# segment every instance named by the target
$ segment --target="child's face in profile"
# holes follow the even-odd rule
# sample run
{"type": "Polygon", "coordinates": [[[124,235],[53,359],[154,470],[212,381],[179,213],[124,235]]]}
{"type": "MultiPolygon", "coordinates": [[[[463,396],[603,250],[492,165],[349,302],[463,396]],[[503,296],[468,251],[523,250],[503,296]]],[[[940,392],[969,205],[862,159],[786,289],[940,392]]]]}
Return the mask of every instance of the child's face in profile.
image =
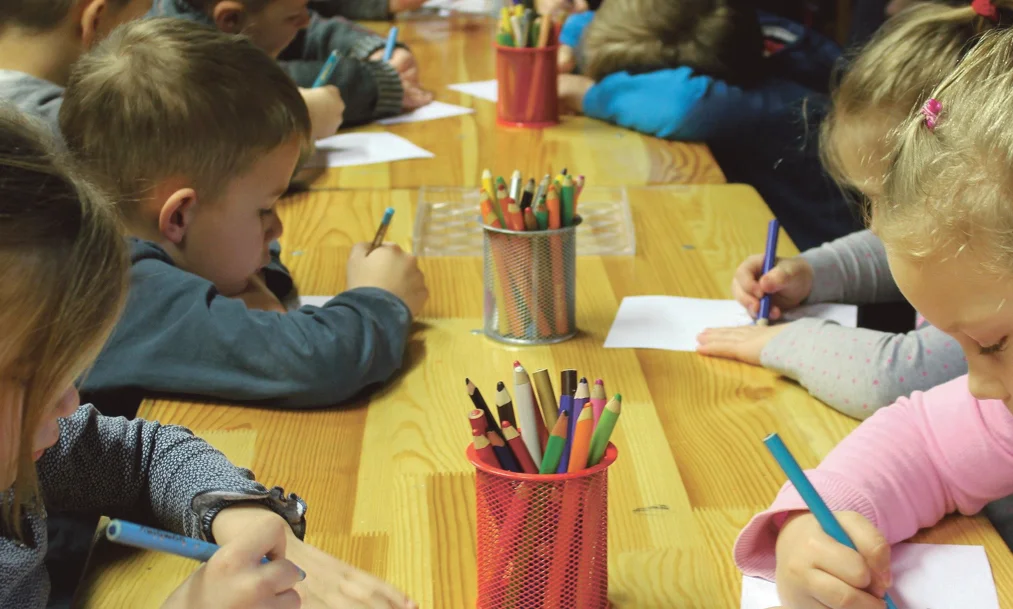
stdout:
{"type": "Polygon", "coordinates": [[[184,238],[179,245],[180,266],[214,283],[220,292],[227,296],[236,296],[244,291],[253,275],[270,262],[269,244],[282,235],[282,224],[275,211],[275,205],[287,189],[300,155],[299,140],[293,139],[259,158],[246,173],[231,180],[217,200],[208,202],[198,200],[184,238]]]}
{"type": "Polygon", "coordinates": [[[256,46],[275,58],[289,45],[300,31],[309,25],[310,19],[308,8],[308,0],[272,0],[258,13],[249,15],[241,31],[250,38],[256,46]]]}
{"type": "MultiPolygon", "coordinates": [[[[24,380],[15,376],[0,379],[0,399],[4,402],[0,409],[3,414],[0,423],[0,478],[0,491],[10,488],[14,483],[18,466],[18,455],[20,451],[20,438],[26,386],[24,380]]],[[[37,461],[43,456],[46,450],[56,444],[59,439],[59,430],[58,419],[70,416],[78,407],[80,403],[77,391],[72,384],[51,404],[47,405],[46,411],[33,435],[32,460],[37,461]]]]}

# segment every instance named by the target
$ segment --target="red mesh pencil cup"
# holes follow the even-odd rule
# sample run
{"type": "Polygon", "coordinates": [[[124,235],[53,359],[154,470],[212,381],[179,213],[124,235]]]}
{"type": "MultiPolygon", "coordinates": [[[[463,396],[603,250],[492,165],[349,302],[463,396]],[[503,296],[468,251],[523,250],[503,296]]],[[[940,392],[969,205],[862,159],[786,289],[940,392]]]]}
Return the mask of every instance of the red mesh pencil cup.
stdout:
{"type": "Polygon", "coordinates": [[[557,58],[557,46],[538,48],[515,48],[496,45],[498,94],[497,99],[497,123],[504,126],[535,128],[551,127],[559,123],[558,107],[557,58]]]}
{"type": "Polygon", "coordinates": [[[532,475],[508,472],[479,461],[472,445],[467,450],[467,457],[476,468],[476,489],[478,609],[604,609],[608,607],[608,568],[607,545],[608,499],[608,469],[617,458],[617,449],[610,442],[602,462],[591,468],[570,474],[532,475]]]}

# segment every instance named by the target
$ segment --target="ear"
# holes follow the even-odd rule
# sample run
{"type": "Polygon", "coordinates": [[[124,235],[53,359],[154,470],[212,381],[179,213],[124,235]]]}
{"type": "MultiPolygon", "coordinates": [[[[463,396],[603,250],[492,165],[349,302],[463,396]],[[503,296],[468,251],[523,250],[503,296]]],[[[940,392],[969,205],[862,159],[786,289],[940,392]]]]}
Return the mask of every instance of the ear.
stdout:
{"type": "Polygon", "coordinates": [[[246,24],[246,9],[240,0],[222,0],[214,5],[211,16],[218,30],[232,34],[237,34],[241,33],[246,24]]]}
{"type": "Polygon", "coordinates": [[[102,18],[108,7],[107,0],[85,0],[84,7],[81,16],[80,24],[82,36],[82,44],[85,49],[89,49],[99,41],[100,23],[102,18]]]}
{"type": "Polygon", "coordinates": [[[192,221],[197,203],[197,192],[191,188],[182,188],[171,193],[162,206],[158,217],[159,232],[163,237],[177,246],[181,244],[192,221]]]}

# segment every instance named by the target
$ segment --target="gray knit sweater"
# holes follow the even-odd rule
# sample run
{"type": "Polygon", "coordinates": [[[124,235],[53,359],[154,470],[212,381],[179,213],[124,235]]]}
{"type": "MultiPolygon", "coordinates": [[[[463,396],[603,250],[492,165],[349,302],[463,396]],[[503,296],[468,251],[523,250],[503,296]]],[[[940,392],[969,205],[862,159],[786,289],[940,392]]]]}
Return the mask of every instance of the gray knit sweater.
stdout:
{"type": "Polygon", "coordinates": [[[224,455],[184,428],[140,420],[103,417],[91,405],[79,408],[71,417],[60,421],[61,438],[36,464],[45,508],[41,513],[31,514],[24,519],[25,544],[0,536],[0,609],[41,609],[46,607],[50,585],[44,562],[47,550],[47,512],[97,513],[148,524],[189,536],[213,541],[210,524],[223,507],[240,502],[259,502],[283,516],[301,538],[305,530],[305,503],[294,495],[286,496],[280,488],[268,489],[255,481],[250,471],[233,466],[224,455]]]}

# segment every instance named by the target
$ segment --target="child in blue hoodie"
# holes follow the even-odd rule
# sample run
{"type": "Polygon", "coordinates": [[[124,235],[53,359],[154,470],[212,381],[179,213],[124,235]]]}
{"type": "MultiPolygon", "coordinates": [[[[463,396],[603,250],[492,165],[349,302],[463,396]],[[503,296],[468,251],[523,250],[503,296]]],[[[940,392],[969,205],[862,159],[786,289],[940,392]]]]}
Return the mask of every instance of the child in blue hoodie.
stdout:
{"type": "Polygon", "coordinates": [[[817,144],[818,123],[826,113],[831,72],[841,53],[836,44],[793,22],[756,11],[738,0],[707,0],[676,2],[665,0],[607,0],[598,11],[572,15],[562,29],[560,63],[565,72],[575,65],[583,74],[560,75],[560,98],[566,106],[583,114],[665,139],[706,142],[730,182],[748,183],[756,188],[798,247],[805,250],[859,229],[859,216],[821,168],[817,144]]]}

